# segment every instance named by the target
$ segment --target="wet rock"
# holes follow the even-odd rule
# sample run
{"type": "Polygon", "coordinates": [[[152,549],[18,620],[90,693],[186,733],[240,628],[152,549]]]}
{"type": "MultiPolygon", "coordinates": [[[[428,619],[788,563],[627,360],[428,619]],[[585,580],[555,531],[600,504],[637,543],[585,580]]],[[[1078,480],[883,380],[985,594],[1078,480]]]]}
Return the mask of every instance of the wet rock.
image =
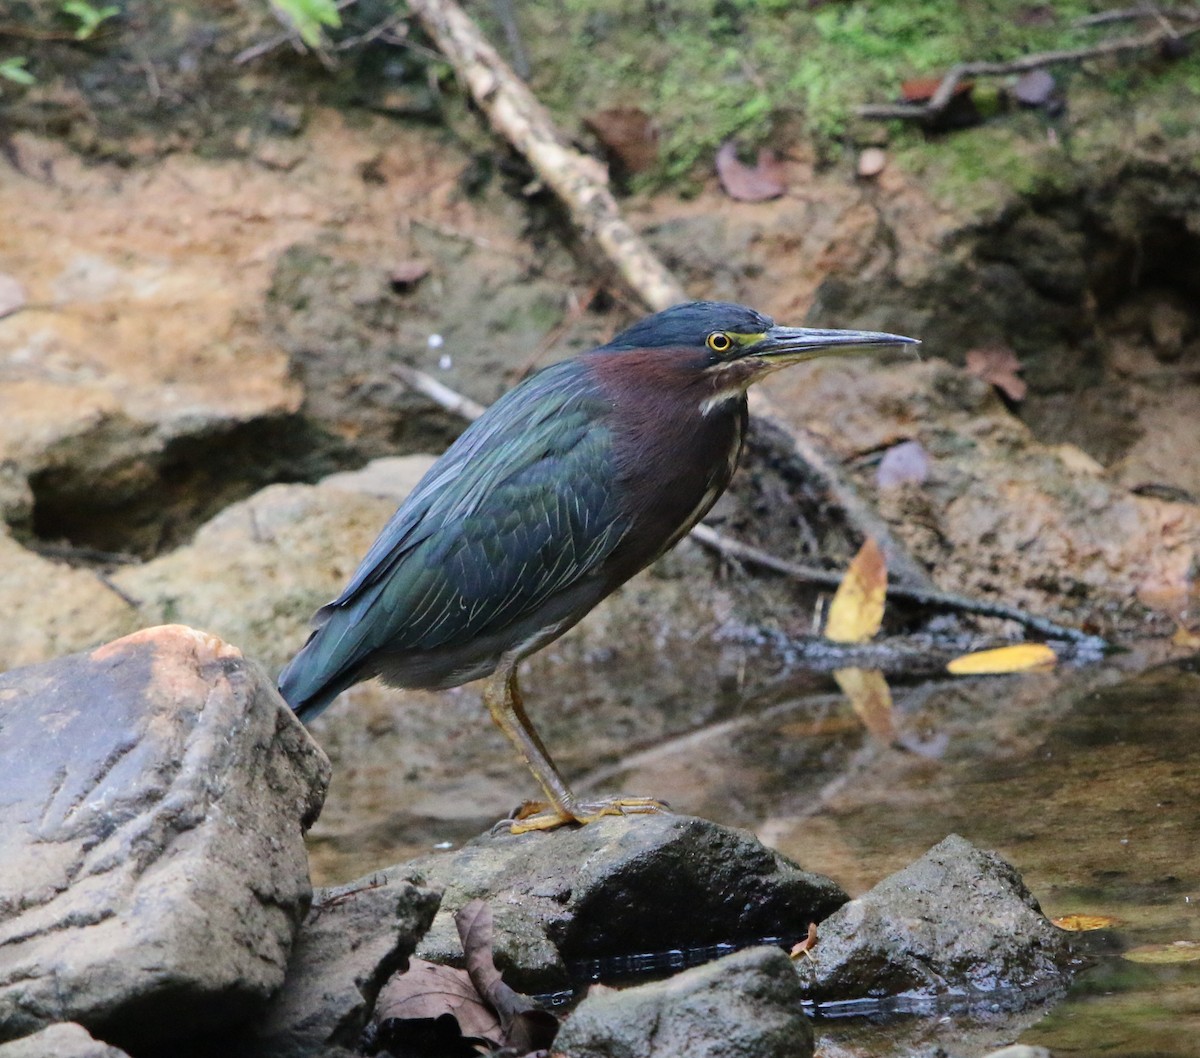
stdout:
{"type": "Polygon", "coordinates": [[[1013,1044],[988,1053],[984,1058],[1053,1058],[1051,1051],[1043,1047],[1020,1044],[1013,1044]]]}
{"type": "Polygon", "coordinates": [[[437,891],[415,885],[408,879],[397,877],[383,883],[318,890],[289,960],[286,982],[255,1029],[254,1041],[245,1052],[257,1058],[300,1058],[311,1055],[327,1056],[336,1047],[354,1050],[383,983],[397,970],[404,970],[419,938],[428,930],[441,898],[437,891]]]}
{"type": "Polygon", "coordinates": [[[621,990],[598,989],[588,996],[568,1018],[555,1039],[554,1050],[572,1058],[714,1058],[809,1058],[813,1053],[813,1030],[801,1007],[803,988],[790,959],[780,949],[757,946],[681,973],[667,980],[621,990]]]}
{"type": "Polygon", "coordinates": [[[258,670],[230,645],[191,628],[169,626],[144,630],[86,653],[0,676],[0,725],[4,731],[6,763],[0,781],[0,1025],[8,1037],[27,1034],[56,1021],[74,1021],[124,1046],[230,1028],[257,1013],[282,982],[293,938],[311,897],[302,833],[318,813],[329,776],[328,762],[258,670]]]}
{"type": "Polygon", "coordinates": [[[849,902],[821,924],[807,991],[811,998],[820,1001],[902,995],[987,995],[999,1008],[1019,1009],[1044,999],[1064,985],[1069,950],[1065,934],[1048,921],[1014,869],[994,853],[981,851],[957,835],[950,835],[914,863],[888,878],[863,896],[849,902]]]}
{"type": "Polygon", "coordinates": [[[700,947],[717,943],[802,934],[811,921],[820,921],[848,899],[841,889],[827,878],[804,871],[745,832],[690,817],[662,814],[639,817],[606,818],[579,829],[516,836],[506,833],[483,835],[453,853],[429,855],[404,866],[445,890],[441,910],[416,953],[429,961],[462,965],[462,953],[453,919],[454,912],[473,898],[487,900],[495,917],[494,954],[507,982],[519,991],[536,992],[565,987],[569,983],[568,964],[577,960],[700,947]]]}
{"type": "Polygon", "coordinates": [[[0,1058],[127,1058],[125,1052],[93,1038],[81,1025],[74,1023],[59,1023],[17,1040],[0,1045],[0,1058]]]}

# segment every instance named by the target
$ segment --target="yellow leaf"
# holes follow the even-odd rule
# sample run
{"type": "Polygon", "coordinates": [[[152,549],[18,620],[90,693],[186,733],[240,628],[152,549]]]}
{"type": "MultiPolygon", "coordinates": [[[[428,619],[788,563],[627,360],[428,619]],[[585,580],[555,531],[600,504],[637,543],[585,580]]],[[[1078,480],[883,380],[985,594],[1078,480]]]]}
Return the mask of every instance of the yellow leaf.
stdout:
{"type": "Polygon", "coordinates": [[[1120,920],[1112,916],[1077,914],[1071,914],[1051,919],[1053,924],[1061,929],[1069,931],[1091,931],[1110,928],[1118,924],[1120,920]]]}
{"type": "Polygon", "coordinates": [[[1122,957],[1129,961],[1150,964],[1169,964],[1200,961],[1200,943],[1185,941],[1178,941],[1170,944],[1150,944],[1137,947],[1122,953],[1122,957]]]}
{"type": "Polygon", "coordinates": [[[947,669],[951,674],[962,675],[995,674],[1019,672],[1036,668],[1052,666],[1057,660],[1053,650],[1044,644],[1026,643],[1006,647],[976,652],[954,658],[947,665],[947,669]]]}
{"type": "Polygon", "coordinates": [[[1173,645],[1189,650],[1200,649],[1200,633],[1194,632],[1182,624],[1178,624],[1177,629],[1171,640],[1173,645]]]}
{"type": "Polygon", "coordinates": [[[849,668],[834,671],[833,675],[840,688],[849,700],[852,707],[869,733],[884,742],[891,743],[896,739],[892,697],[886,679],[880,671],[849,668]]]}
{"type": "Polygon", "coordinates": [[[847,569],[831,603],[824,633],[828,640],[844,643],[860,643],[868,641],[878,632],[882,620],[887,582],[886,564],[882,553],[873,538],[868,537],[847,569]]]}

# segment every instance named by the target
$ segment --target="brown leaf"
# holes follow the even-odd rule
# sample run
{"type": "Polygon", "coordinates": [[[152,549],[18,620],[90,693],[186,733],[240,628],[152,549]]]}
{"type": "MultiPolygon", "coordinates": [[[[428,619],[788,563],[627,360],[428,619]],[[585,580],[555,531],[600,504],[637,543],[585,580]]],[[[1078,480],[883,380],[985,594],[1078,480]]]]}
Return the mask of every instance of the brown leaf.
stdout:
{"type": "Polygon", "coordinates": [[[869,733],[878,740],[891,745],[897,740],[893,703],[889,687],[883,674],[877,670],[865,670],[856,668],[834,670],[833,676],[839,687],[849,700],[852,707],[869,733]]]}
{"type": "Polygon", "coordinates": [[[1136,947],[1122,953],[1122,957],[1129,961],[1147,964],[1173,964],[1200,961],[1200,944],[1192,941],[1177,941],[1172,943],[1149,944],[1136,947]]]}
{"type": "Polygon", "coordinates": [[[13,313],[24,307],[26,303],[26,295],[22,284],[11,275],[0,273],[0,319],[13,313]]]}
{"type": "Polygon", "coordinates": [[[594,134],[606,150],[630,173],[640,173],[653,168],[658,161],[658,129],[648,114],[637,107],[622,107],[602,110],[583,119],[584,123],[594,134]]]}
{"type": "Polygon", "coordinates": [[[818,938],[816,923],[809,923],[808,932],[806,938],[793,946],[789,954],[792,959],[796,959],[803,955],[809,955],[816,946],[818,938]]]}
{"type": "MultiPolygon", "coordinates": [[[[901,94],[903,101],[911,103],[925,103],[930,101],[936,93],[942,82],[942,77],[920,77],[907,80],[901,85],[901,94]]],[[[963,80],[956,85],[951,96],[952,99],[969,94],[974,90],[974,81],[963,80]]]]}
{"type": "Polygon", "coordinates": [[[1023,368],[1014,351],[1005,346],[997,345],[971,350],[966,355],[966,371],[997,387],[1013,401],[1023,400],[1027,391],[1027,384],[1017,374],[1023,368]]]}
{"type": "Polygon", "coordinates": [[[392,287],[397,290],[407,290],[414,287],[429,274],[430,268],[427,263],[418,259],[411,259],[399,263],[393,267],[389,275],[389,281],[392,287]]]}
{"type": "Polygon", "coordinates": [[[1037,668],[1050,667],[1056,663],[1057,657],[1052,649],[1044,644],[1024,643],[1006,647],[975,652],[960,656],[950,661],[946,667],[951,674],[962,675],[1000,674],[1020,672],[1037,668]]]}
{"type": "Polygon", "coordinates": [[[1110,928],[1118,924],[1120,920],[1112,916],[1077,914],[1070,914],[1051,919],[1052,924],[1063,930],[1075,932],[1093,931],[1110,928]]]}
{"type": "Polygon", "coordinates": [[[466,959],[466,971],[476,990],[498,1014],[504,1045],[522,1054],[548,1047],[557,1033],[559,1023],[553,1015],[539,1008],[533,1000],[517,992],[504,983],[494,961],[492,948],[493,926],[492,912],[486,902],[477,899],[471,901],[456,912],[454,918],[466,959]]]}
{"type": "Polygon", "coordinates": [[[852,643],[868,642],[878,631],[882,621],[887,583],[886,564],[882,553],[873,538],[868,537],[846,571],[831,603],[824,633],[825,637],[833,642],[852,643]]]}
{"type": "Polygon", "coordinates": [[[490,1041],[498,1047],[504,1044],[499,1020],[491,1009],[483,1002],[465,971],[413,958],[406,972],[394,975],[380,991],[372,1021],[386,1034],[401,1039],[410,1022],[438,1019],[448,1014],[455,1019],[463,1037],[490,1041]]]}
{"type": "Polygon", "coordinates": [[[732,140],[724,143],[717,152],[715,163],[720,183],[727,194],[736,201],[753,202],[765,201],[779,197],[786,191],[786,180],[782,164],[774,153],[767,149],[759,149],[756,166],[748,166],[737,157],[736,146],[732,140]]]}

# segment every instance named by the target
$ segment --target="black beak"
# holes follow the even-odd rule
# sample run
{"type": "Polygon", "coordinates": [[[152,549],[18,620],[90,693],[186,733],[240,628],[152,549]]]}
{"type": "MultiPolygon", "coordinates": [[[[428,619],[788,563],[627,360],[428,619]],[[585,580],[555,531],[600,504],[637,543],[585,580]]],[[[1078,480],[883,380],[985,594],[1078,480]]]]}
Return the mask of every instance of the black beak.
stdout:
{"type": "Polygon", "coordinates": [[[760,341],[745,347],[742,356],[747,357],[760,357],[778,366],[829,356],[875,353],[900,346],[920,344],[918,339],[882,332],[810,329],[777,326],[771,328],[760,341]]]}

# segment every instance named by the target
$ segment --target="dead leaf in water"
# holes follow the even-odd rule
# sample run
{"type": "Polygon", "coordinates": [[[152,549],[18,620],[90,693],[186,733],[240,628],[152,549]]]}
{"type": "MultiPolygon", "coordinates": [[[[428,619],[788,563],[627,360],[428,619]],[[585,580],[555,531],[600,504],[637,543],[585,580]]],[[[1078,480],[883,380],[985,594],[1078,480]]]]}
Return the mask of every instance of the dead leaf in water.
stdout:
{"type": "Polygon", "coordinates": [[[759,202],[781,197],[786,190],[786,181],[783,167],[775,154],[767,149],[759,149],[756,166],[748,166],[739,159],[734,141],[726,141],[716,153],[715,164],[720,183],[727,194],[735,200],[745,202],[759,202]]]}
{"type": "Polygon", "coordinates": [[[1077,914],[1068,914],[1050,920],[1052,924],[1063,930],[1075,932],[1081,932],[1092,931],[1110,928],[1118,924],[1120,920],[1112,916],[1077,914]]]}
{"type": "MultiPolygon", "coordinates": [[[[463,1039],[488,1041],[498,1047],[504,1044],[499,1019],[483,1002],[465,971],[413,958],[406,972],[394,975],[379,993],[373,1018],[382,1036],[399,1041],[413,1035],[434,1033],[433,1023],[448,1017],[454,1018],[463,1039]]],[[[443,1023],[437,1027],[437,1034],[442,1037],[447,1031],[443,1023]]]]}
{"type": "Polygon", "coordinates": [[[886,562],[874,538],[868,537],[847,569],[831,603],[824,631],[825,638],[839,643],[861,643],[869,641],[879,630],[884,610],[887,582],[886,562]]]}
{"type": "Polygon", "coordinates": [[[894,716],[894,707],[889,687],[882,671],[854,668],[838,669],[833,672],[834,679],[868,732],[877,739],[888,744],[895,742],[897,737],[894,716]]]}
{"type": "Polygon", "coordinates": [[[1138,963],[1149,964],[1173,964],[1200,961],[1200,943],[1189,941],[1178,941],[1171,943],[1142,945],[1121,953],[1124,959],[1138,963]]]}
{"type": "Polygon", "coordinates": [[[816,923],[810,923],[808,929],[807,935],[805,939],[795,944],[791,949],[789,955],[794,960],[802,956],[807,956],[811,958],[811,953],[817,944],[818,936],[816,923]]]}
{"type": "Polygon", "coordinates": [[[947,665],[947,671],[955,675],[971,675],[1015,673],[1055,665],[1057,657],[1052,649],[1044,644],[1025,643],[970,653],[953,659],[947,665]]]}

